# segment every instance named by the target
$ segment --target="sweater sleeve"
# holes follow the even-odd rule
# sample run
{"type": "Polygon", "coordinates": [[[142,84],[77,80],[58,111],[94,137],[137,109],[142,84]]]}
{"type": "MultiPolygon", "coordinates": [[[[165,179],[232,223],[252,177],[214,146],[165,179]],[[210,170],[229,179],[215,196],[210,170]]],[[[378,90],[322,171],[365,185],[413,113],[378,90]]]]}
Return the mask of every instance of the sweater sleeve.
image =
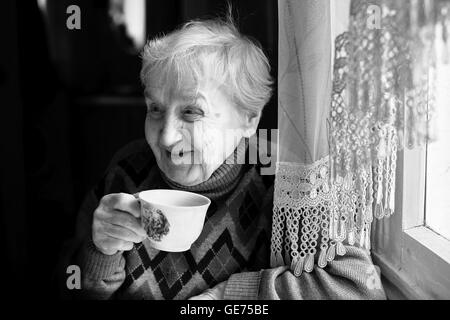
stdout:
{"type": "Polygon", "coordinates": [[[106,255],[97,250],[92,240],[92,222],[93,214],[98,205],[100,199],[104,194],[111,193],[108,187],[115,178],[114,170],[110,170],[104,177],[97,186],[86,197],[79,211],[77,218],[75,236],[65,244],[59,263],[58,270],[58,279],[61,297],[67,299],[111,299],[123,282],[125,278],[125,260],[121,251],[113,255],[106,255]],[[80,268],[81,276],[81,289],[68,289],[66,283],[68,275],[64,272],[69,265],[75,265],[80,268]]]}
{"type": "Polygon", "coordinates": [[[285,300],[289,299],[302,300],[329,299],[336,300],[340,299],[347,300],[362,299],[367,300],[386,299],[385,293],[381,285],[379,270],[373,264],[369,254],[366,250],[351,246],[346,246],[347,252],[345,256],[337,257],[324,268],[315,266],[313,271],[309,273],[303,272],[298,278],[287,266],[270,269],[265,269],[258,272],[245,272],[232,275],[228,281],[225,290],[225,300],[253,299],[264,300],[285,300]]]}
{"type": "MultiPolygon", "coordinates": [[[[227,281],[224,296],[225,300],[247,300],[258,299],[262,300],[285,299],[303,300],[322,299],[387,299],[381,284],[378,267],[374,266],[369,251],[353,246],[346,246],[346,254],[342,256],[337,256],[322,269],[316,265],[311,273],[304,272],[298,277],[286,266],[269,269],[263,269],[259,271],[238,273],[231,276],[227,281]]],[[[272,184],[263,200],[261,214],[271,220],[273,201],[274,184],[272,184]]]]}

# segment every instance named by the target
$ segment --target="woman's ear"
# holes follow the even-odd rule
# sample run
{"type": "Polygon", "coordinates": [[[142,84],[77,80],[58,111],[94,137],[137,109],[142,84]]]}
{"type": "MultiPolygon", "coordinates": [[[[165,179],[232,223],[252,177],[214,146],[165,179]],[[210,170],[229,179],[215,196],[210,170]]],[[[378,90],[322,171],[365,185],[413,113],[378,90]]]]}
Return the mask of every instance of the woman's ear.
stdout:
{"type": "Polygon", "coordinates": [[[249,138],[252,136],[256,133],[260,118],[260,114],[254,115],[256,114],[252,114],[248,113],[244,116],[244,124],[243,135],[245,138],[249,138]]]}

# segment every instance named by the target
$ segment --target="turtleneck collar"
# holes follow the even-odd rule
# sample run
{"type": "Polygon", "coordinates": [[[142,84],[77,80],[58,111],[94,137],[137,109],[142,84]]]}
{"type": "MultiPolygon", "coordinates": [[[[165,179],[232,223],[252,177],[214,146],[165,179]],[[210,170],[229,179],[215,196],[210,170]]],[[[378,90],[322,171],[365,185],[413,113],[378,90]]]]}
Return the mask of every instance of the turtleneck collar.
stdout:
{"type": "Polygon", "coordinates": [[[199,184],[192,186],[185,186],[171,180],[160,170],[161,175],[164,181],[173,189],[187,191],[201,194],[208,197],[212,200],[216,200],[226,195],[234,189],[240,180],[245,171],[246,165],[237,163],[237,159],[245,159],[248,146],[248,138],[243,138],[236,149],[234,151],[213,173],[209,179],[199,184]]]}

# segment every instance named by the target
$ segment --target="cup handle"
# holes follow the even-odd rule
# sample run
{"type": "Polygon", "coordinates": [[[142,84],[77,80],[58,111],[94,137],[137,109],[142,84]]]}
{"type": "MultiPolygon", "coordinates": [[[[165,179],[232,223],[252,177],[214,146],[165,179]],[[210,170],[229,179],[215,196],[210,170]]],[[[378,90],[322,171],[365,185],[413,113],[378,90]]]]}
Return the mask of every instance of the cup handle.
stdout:
{"type": "MultiPolygon", "coordinates": [[[[137,193],[132,194],[136,199],[139,203],[141,207],[142,203],[141,205],[141,199],[139,197],[139,193],[141,192],[137,192],[137,193]]],[[[143,226],[142,213],[142,212],[141,210],[140,221],[142,226],[143,226]]]]}

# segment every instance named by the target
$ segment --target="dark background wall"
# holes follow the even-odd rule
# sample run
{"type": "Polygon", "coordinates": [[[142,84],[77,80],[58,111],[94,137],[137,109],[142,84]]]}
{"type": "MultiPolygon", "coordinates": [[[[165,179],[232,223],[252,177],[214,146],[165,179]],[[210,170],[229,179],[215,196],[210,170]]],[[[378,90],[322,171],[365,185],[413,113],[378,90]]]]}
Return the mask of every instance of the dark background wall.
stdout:
{"type": "MultiPolygon", "coordinates": [[[[0,82],[2,151],[0,172],[1,186],[0,202],[1,210],[1,238],[7,263],[1,264],[1,273],[11,275],[4,281],[20,295],[25,290],[29,294],[42,297],[56,297],[56,292],[50,284],[62,242],[73,234],[76,212],[85,193],[98,181],[114,153],[127,142],[144,137],[145,106],[139,81],[140,58],[138,54],[129,49],[127,41],[111,28],[111,21],[108,15],[109,0],[48,0],[45,12],[40,11],[36,1],[8,1],[3,2],[0,14],[2,42],[0,53],[0,82]],[[81,8],[81,30],[67,30],[66,25],[66,8],[74,3],[81,8]]],[[[148,38],[172,30],[183,22],[196,18],[214,17],[226,11],[226,0],[166,0],[162,1],[146,1],[146,29],[148,38]]],[[[270,59],[274,80],[277,72],[277,0],[272,0],[232,1],[235,17],[242,32],[259,40],[270,59]]],[[[277,128],[276,92],[261,118],[260,128],[277,128]]]]}

